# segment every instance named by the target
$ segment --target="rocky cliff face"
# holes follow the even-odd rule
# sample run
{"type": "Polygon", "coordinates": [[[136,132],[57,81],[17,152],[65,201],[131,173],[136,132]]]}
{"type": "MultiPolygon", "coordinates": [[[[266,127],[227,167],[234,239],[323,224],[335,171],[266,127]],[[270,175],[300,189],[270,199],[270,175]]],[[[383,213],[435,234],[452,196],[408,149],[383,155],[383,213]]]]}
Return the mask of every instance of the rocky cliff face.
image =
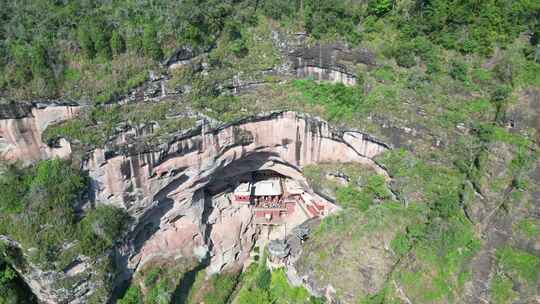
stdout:
{"type": "Polygon", "coordinates": [[[362,64],[373,67],[376,63],[374,54],[365,49],[357,49],[351,50],[346,47],[339,44],[315,44],[317,45],[300,47],[293,51],[289,55],[289,60],[291,61],[293,70],[297,77],[302,78],[312,78],[316,80],[325,80],[351,86],[356,84],[356,75],[351,67],[357,64],[362,64]]]}
{"type": "Polygon", "coordinates": [[[81,107],[61,104],[41,105],[26,103],[19,103],[15,104],[0,104],[0,160],[7,160],[12,161],[17,160],[23,163],[29,163],[40,159],[44,159],[56,157],[64,158],[69,156],[71,152],[70,144],[65,140],[60,140],[57,147],[50,147],[43,143],[41,139],[41,135],[48,125],[60,122],[75,117],[80,111],[81,107]]]}
{"type": "MultiPolygon", "coordinates": [[[[325,162],[357,162],[370,166],[382,174],[387,174],[372,158],[388,149],[386,145],[364,133],[335,129],[320,119],[293,112],[280,112],[259,115],[217,127],[204,123],[179,135],[167,144],[149,149],[137,147],[122,134],[106,147],[92,151],[82,165],[91,178],[91,195],[95,204],[107,204],[126,209],[134,220],[125,239],[117,248],[117,261],[121,266],[117,280],[119,285],[149,261],[197,257],[208,262],[208,272],[218,272],[229,267],[242,266],[257,239],[261,230],[253,223],[250,207],[231,204],[228,195],[239,176],[261,170],[271,170],[296,180],[303,184],[309,189],[302,174],[302,166],[325,162]]],[[[6,114],[0,122],[3,137],[10,145],[3,145],[1,159],[29,161],[57,156],[64,157],[69,156],[70,151],[68,142],[60,148],[50,148],[41,142],[41,133],[48,124],[75,116],[79,107],[55,106],[43,108],[29,107],[22,115],[6,114]]],[[[87,286],[85,295],[75,297],[65,290],[59,292],[46,276],[37,275],[39,270],[22,274],[37,295],[48,303],[78,303],[94,292],[99,283],[90,282],[77,270],[87,268],[88,263],[79,262],[62,273],[53,274],[59,280],[80,280],[79,286],[87,286]]]]}
{"type": "Polygon", "coordinates": [[[336,130],[323,121],[291,112],[284,112],[254,117],[214,129],[210,129],[203,125],[172,142],[158,151],[130,154],[115,155],[113,151],[96,150],[84,165],[93,181],[93,190],[97,203],[112,204],[127,209],[139,222],[133,232],[133,238],[125,253],[129,258],[128,268],[132,268],[153,258],[173,257],[179,254],[203,257],[208,253],[212,256],[210,268],[216,271],[243,259],[251,248],[254,233],[249,212],[246,208],[230,206],[226,198],[215,199],[207,188],[218,188],[218,193],[229,190],[238,176],[258,170],[271,170],[305,183],[301,171],[302,166],[322,162],[357,162],[369,165],[384,174],[384,170],[371,159],[389,147],[362,133],[336,130]]]}

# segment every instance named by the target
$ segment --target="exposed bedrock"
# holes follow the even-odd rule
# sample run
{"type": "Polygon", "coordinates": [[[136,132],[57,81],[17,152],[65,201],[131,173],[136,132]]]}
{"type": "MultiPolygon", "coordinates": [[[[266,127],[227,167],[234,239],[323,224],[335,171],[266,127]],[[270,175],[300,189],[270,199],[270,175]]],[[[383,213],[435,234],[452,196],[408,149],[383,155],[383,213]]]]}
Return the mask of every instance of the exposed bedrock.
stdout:
{"type": "Polygon", "coordinates": [[[247,258],[257,236],[256,226],[252,222],[252,215],[248,206],[239,206],[231,203],[227,195],[238,176],[260,170],[271,170],[305,184],[301,169],[305,165],[324,162],[356,162],[369,165],[382,174],[387,174],[371,159],[389,148],[362,132],[336,130],[323,121],[293,112],[279,112],[249,118],[211,130],[203,125],[172,142],[158,151],[129,154],[129,149],[120,149],[124,154],[118,154],[100,149],[96,149],[84,165],[93,181],[93,190],[97,204],[112,204],[126,209],[136,220],[136,224],[130,234],[129,241],[120,251],[125,258],[127,275],[152,259],[166,259],[184,257],[210,257],[209,271],[214,272],[240,264],[247,258]]]}
{"type": "Polygon", "coordinates": [[[310,77],[316,80],[327,80],[336,83],[342,83],[346,85],[356,85],[356,75],[352,68],[355,64],[362,64],[373,67],[376,63],[374,54],[367,50],[362,48],[352,49],[352,50],[341,44],[314,44],[316,45],[300,47],[289,53],[289,59],[292,63],[292,67],[297,77],[302,78],[310,77]]]}
{"type": "MultiPolygon", "coordinates": [[[[293,112],[276,112],[251,117],[232,123],[213,128],[206,122],[179,135],[167,144],[156,147],[134,145],[133,139],[121,134],[105,147],[91,151],[82,164],[91,179],[91,196],[95,205],[106,204],[124,208],[135,219],[122,242],[116,247],[118,268],[117,286],[121,286],[138,269],[151,260],[190,258],[195,257],[209,262],[207,271],[215,272],[244,264],[261,231],[253,222],[252,211],[249,206],[231,203],[229,195],[240,176],[256,171],[270,170],[295,180],[310,190],[302,174],[302,168],[306,165],[327,162],[356,162],[370,166],[386,177],[386,171],[372,159],[388,149],[387,145],[363,133],[333,128],[324,121],[310,116],[293,112]]],[[[40,140],[42,132],[46,125],[53,122],[49,115],[55,111],[57,119],[65,119],[75,114],[78,108],[54,107],[43,112],[32,108],[32,116],[7,120],[19,119],[27,124],[35,144],[26,151],[23,144],[15,140],[10,150],[11,160],[49,158],[59,154],[43,153],[47,148],[40,140]]],[[[42,298],[52,299],[59,295],[45,282],[36,281],[32,286],[42,298]]],[[[70,277],[71,270],[67,269],[64,274],[66,278],[70,277]]],[[[7,125],[6,120],[1,120],[1,126],[7,125]]],[[[73,298],[68,295],[62,295],[63,299],[73,298]]],[[[81,265],[73,265],[74,269],[81,265]]]]}
{"type": "Polygon", "coordinates": [[[11,104],[0,104],[0,160],[17,161],[24,163],[29,163],[37,160],[58,157],[63,158],[68,157],[71,153],[71,148],[69,143],[63,139],[59,141],[57,147],[50,147],[41,141],[41,135],[48,125],[60,122],[75,117],[80,111],[82,107],[60,104],[54,104],[43,106],[30,103],[11,104]]]}

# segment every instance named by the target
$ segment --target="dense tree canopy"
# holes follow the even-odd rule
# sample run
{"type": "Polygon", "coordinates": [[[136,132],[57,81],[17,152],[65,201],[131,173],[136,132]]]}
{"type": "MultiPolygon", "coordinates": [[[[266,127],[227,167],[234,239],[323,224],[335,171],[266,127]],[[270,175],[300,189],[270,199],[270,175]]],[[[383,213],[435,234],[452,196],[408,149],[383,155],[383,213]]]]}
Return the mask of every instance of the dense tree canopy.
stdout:
{"type": "MultiPolygon", "coordinates": [[[[39,0],[18,2],[8,1],[2,4],[2,24],[0,28],[0,64],[3,73],[0,77],[0,88],[6,89],[6,94],[13,97],[56,96],[64,94],[77,84],[72,83],[73,72],[72,67],[89,60],[94,65],[112,60],[112,55],[117,56],[125,52],[159,61],[181,46],[208,48],[215,44],[217,37],[232,24],[245,24],[246,18],[260,12],[275,19],[305,30],[315,38],[340,37],[346,41],[356,44],[362,40],[362,31],[368,30],[374,18],[381,18],[389,21],[399,27],[405,42],[415,37],[428,36],[430,40],[446,48],[453,49],[466,53],[490,54],[495,46],[508,44],[521,33],[528,32],[534,45],[538,43],[540,4],[536,1],[527,0],[511,1],[498,0],[482,1],[452,1],[442,0],[416,1],[409,5],[390,0],[353,1],[348,0],[328,1],[311,0],[225,1],[208,0],[204,1],[61,1],[39,0]]],[[[411,64],[410,52],[403,52],[399,59],[405,67],[411,64]]],[[[231,45],[241,54],[241,42],[231,45]]],[[[105,100],[112,98],[116,94],[100,97],[105,100]]]]}

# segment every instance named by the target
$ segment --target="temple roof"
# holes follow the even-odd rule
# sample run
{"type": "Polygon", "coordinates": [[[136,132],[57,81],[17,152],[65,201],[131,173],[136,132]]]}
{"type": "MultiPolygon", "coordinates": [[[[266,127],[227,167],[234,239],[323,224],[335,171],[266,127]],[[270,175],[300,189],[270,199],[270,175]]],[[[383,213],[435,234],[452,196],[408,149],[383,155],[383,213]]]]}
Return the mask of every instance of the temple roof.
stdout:
{"type": "Polygon", "coordinates": [[[234,190],[234,194],[237,195],[251,195],[251,191],[252,187],[250,182],[244,182],[237,186],[238,187],[234,190]]]}
{"type": "Polygon", "coordinates": [[[255,189],[254,194],[256,196],[268,196],[266,195],[273,196],[280,195],[282,194],[282,190],[281,185],[279,179],[275,178],[271,179],[258,181],[254,184],[255,189]]]}
{"type": "Polygon", "coordinates": [[[285,240],[273,240],[269,242],[268,249],[270,255],[275,257],[282,258],[286,257],[289,253],[290,249],[288,245],[285,240]]]}

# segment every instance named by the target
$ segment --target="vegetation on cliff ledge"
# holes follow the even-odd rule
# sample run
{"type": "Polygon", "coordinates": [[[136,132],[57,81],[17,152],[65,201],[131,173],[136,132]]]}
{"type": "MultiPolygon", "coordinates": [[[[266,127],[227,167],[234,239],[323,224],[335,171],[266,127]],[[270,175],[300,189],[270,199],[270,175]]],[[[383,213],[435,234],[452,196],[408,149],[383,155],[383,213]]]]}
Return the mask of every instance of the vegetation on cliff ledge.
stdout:
{"type": "Polygon", "coordinates": [[[84,211],[80,209],[84,200],[84,196],[87,185],[86,177],[82,172],[69,166],[67,162],[55,159],[40,162],[33,166],[26,168],[20,168],[10,165],[3,167],[0,177],[0,184],[2,191],[0,198],[0,234],[8,237],[18,243],[23,254],[28,257],[28,261],[48,270],[64,270],[80,255],[96,257],[112,247],[114,240],[121,234],[128,217],[118,208],[106,206],[102,206],[84,211]]]}

